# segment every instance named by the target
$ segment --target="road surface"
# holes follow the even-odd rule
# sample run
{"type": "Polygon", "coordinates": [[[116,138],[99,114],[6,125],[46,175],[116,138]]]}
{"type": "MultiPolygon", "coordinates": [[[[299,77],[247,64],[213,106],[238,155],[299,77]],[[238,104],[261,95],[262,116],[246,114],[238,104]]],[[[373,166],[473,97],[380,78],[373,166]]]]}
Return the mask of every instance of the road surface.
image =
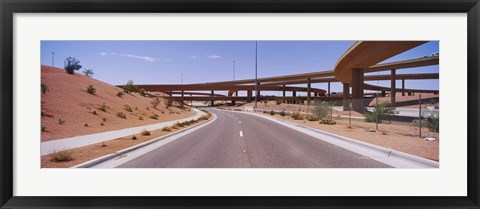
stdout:
{"type": "Polygon", "coordinates": [[[208,109],[217,116],[216,120],[204,127],[165,145],[129,161],[119,166],[125,168],[249,168],[353,168],[390,167],[390,166],[315,138],[273,122],[256,116],[234,112],[208,109]]]}

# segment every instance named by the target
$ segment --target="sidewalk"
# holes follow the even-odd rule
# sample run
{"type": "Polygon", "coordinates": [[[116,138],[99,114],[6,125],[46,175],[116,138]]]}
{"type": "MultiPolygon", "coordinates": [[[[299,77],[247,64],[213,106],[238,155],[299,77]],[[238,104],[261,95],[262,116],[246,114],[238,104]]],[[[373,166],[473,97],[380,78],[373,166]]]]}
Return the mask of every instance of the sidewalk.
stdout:
{"type": "Polygon", "coordinates": [[[193,109],[196,113],[195,115],[190,117],[173,121],[169,121],[153,124],[135,127],[112,131],[94,134],[72,137],[44,142],[41,143],[41,156],[46,155],[56,151],[75,148],[110,140],[130,135],[137,134],[144,130],[153,130],[160,129],[166,126],[172,126],[177,122],[181,122],[190,120],[194,120],[200,118],[204,113],[197,109],[193,109]]]}

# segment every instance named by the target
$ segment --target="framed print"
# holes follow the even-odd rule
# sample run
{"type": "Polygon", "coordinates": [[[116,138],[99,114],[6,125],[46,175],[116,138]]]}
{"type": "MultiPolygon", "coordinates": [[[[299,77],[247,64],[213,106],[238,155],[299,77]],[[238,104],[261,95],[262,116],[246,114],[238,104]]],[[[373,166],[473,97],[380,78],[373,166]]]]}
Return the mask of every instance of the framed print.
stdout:
{"type": "Polygon", "coordinates": [[[232,208],[333,208],[478,208],[478,54],[478,1],[337,1],[167,1],[1,1],[2,20],[1,47],[2,82],[1,105],[2,125],[0,179],[2,187],[0,199],[2,208],[201,208],[211,207],[232,208]]]}

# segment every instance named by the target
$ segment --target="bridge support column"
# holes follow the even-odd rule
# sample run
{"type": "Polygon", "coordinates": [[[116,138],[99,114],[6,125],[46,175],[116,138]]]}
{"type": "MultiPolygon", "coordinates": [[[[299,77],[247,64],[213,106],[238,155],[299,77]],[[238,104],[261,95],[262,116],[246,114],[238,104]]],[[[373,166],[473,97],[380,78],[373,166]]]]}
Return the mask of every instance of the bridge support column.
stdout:
{"type": "Polygon", "coordinates": [[[381,97],[385,97],[386,96],[386,92],[385,91],[381,91],[381,97]]]}
{"type": "Polygon", "coordinates": [[[283,89],[284,87],[283,92],[283,102],[285,103],[286,102],[285,99],[286,96],[285,85],[283,85],[283,89]]]}
{"type": "MultiPolygon", "coordinates": [[[[212,89],[211,93],[211,97],[214,97],[214,92],[212,89]]],[[[211,100],[211,106],[214,106],[214,100],[211,100]]]]}
{"type": "Polygon", "coordinates": [[[344,83],[343,86],[343,110],[345,111],[349,110],[349,105],[350,89],[350,85],[346,83],[344,83]]]}
{"type": "Polygon", "coordinates": [[[408,96],[412,96],[412,92],[408,92],[407,96],[408,94],[408,96]]]}
{"type": "Polygon", "coordinates": [[[328,96],[330,97],[331,94],[329,93],[331,93],[330,88],[330,82],[328,82],[328,96]]]}
{"type": "Polygon", "coordinates": [[[308,78],[307,81],[307,105],[310,105],[311,99],[311,78],[308,78]]]}
{"type": "Polygon", "coordinates": [[[181,93],[181,103],[184,103],[184,90],[182,90],[181,93]]]}
{"type": "Polygon", "coordinates": [[[402,79],[402,96],[405,96],[405,79],[402,79]]]}
{"type": "Polygon", "coordinates": [[[292,91],[292,97],[296,97],[296,91],[292,91]]]}
{"type": "Polygon", "coordinates": [[[352,81],[351,85],[352,89],[352,106],[353,110],[359,112],[363,112],[363,110],[365,106],[363,99],[363,95],[364,91],[363,87],[364,81],[364,74],[362,69],[354,69],[352,72],[352,81]]]}
{"type": "Polygon", "coordinates": [[[247,90],[247,102],[251,102],[252,94],[252,90],[247,90]]]}
{"type": "Polygon", "coordinates": [[[391,71],[391,103],[392,107],[395,106],[396,98],[396,71],[397,70],[393,69],[391,71]]]}

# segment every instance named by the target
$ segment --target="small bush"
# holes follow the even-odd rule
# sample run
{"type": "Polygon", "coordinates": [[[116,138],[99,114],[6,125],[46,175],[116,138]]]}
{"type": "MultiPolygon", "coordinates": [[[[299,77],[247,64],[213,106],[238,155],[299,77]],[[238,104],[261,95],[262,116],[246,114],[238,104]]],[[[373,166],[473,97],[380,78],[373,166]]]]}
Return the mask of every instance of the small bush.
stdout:
{"type": "Polygon", "coordinates": [[[154,109],[157,109],[157,107],[160,103],[160,99],[158,98],[154,98],[150,103],[154,109]]]}
{"type": "Polygon", "coordinates": [[[185,109],[184,104],[182,100],[180,103],[179,101],[179,105],[178,108],[180,109],[184,109],[184,107],[185,109]]]}
{"type": "Polygon", "coordinates": [[[41,93],[43,94],[47,94],[47,93],[49,90],[46,84],[42,83],[41,86],[41,93]]]}
{"type": "Polygon", "coordinates": [[[89,124],[87,123],[84,124],[85,127],[89,127],[89,124]]]}
{"type": "Polygon", "coordinates": [[[305,119],[307,119],[309,121],[318,121],[320,119],[317,115],[313,114],[309,114],[307,115],[306,115],[305,119]]]}
{"type": "Polygon", "coordinates": [[[167,108],[168,110],[168,108],[173,106],[173,100],[169,99],[165,99],[167,100],[164,100],[165,106],[167,108]]]}
{"type": "Polygon", "coordinates": [[[88,77],[92,77],[94,74],[93,70],[91,69],[84,69],[83,74],[84,72],[84,75],[88,77]]]}
{"type": "Polygon", "coordinates": [[[121,97],[125,94],[122,92],[118,92],[117,95],[118,97],[123,98],[121,97]]]}
{"type": "Polygon", "coordinates": [[[63,151],[58,151],[51,154],[51,158],[50,156],[51,161],[56,162],[66,162],[70,161],[74,159],[73,156],[73,150],[61,150],[63,151]]]}
{"type": "Polygon", "coordinates": [[[267,111],[265,110],[263,110],[263,113],[267,113],[267,111]]]}
{"type": "Polygon", "coordinates": [[[116,116],[123,119],[127,119],[127,116],[122,112],[118,112],[117,111],[116,116]]]}
{"type": "Polygon", "coordinates": [[[91,110],[92,114],[97,115],[97,113],[95,109],[93,109],[91,110]]]}
{"type": "Polygon", "coordinates": [[[285,111],[281,111],[280,114],[282,117],[286,116],[286,112],[285,111]]]}
{"type": "Polygon", "coordinates": [[[283,100],[281,99],[276,99],[276,105],[279,105],[283,103],[283,100]]]}
{"type": "Polygon", "coordinates": [[[102,126],[106,125],[102,122],[102,123],[99,124],[102,126]]]}
{"type": "Polygon", "coordinates": [[[154,113],[154,114],[149,117],[152,119],[158,120],[159,116],[160,115],[158,115],[154,113]]]}
{"type": "Polygon", "coordinates": [[[329,103],[325,101],[321,101],[317,99],[318,100],[314,100],[314,104],[315,106],[312,113],[319,118],[323,118],[327,116],[330,110],[329,103]]]}
{"type": "Polygon", "coordinates": [[[146,96],[146,92],[145,89],[141,88],[139,89],[138,90],[138,91],[140,95],[145,97],[146,96]]]}
{"type": "Polygon", "coordinates": [[[137,88],[134,84],[135,83],[131,80],[129,80],[126,85],[123,86],[123,89],[125,93],[129,93],[136,92],[137,88]]]}
{"type": "Polygon", "coordinates": [[[295,112],[291,114],[292,119],[297,120],[303,120],[304,118],[304,116],[302,114],[298,112],[295,112]]]}
{"type": "Polygon", "coordinates": [[[268,113],[271,115],[275,115],[275,111],[272,110],[268,113]]]}
{"type": "Polygon", "coordinates": [[[178,129],[178,126],[175,124],[171,126],[171,129],[178,129]]]}
{"type": "Polygon", "coordinates": [[[144,136],[150,136],[151,134],[151,132],[147,130],[144,130],[140,133],[144,136]]]}
{"type": "Polygon", "coordinates": [[[144,120],[143,116],[139,116],[139,120],[144,120]]]}
{"type": "Polygon", "coordinates": [[[363,114],[366,122],[376,122],[376,121],[378,117],[378,122],[381,123],[384,121],[389,119],[394,113],[395,108],[392,108],[389,102],[382,102],[376,106],[373,112],[366,112],[363,114]]]}
{"type": "Polygon", "coordinates": [[[92,86],[94,85],[89,85],[87,88],[87,92],[90,94],[95,95],[96,91],[96,89],[92,86]]]}
{"type": "Polygon", "coordinates": [[[319,123],[322,124],[330,125],[334,125],[337,123],[332,119],[334,118],[329,117],[325,117],[321,119],[319,123]]]}
{"type": "Polygon", "coordinates": [[[68,57],[64,62],[65,66],[65,69],[68,74],[74,74],[74,71],[77,71],[83,67],[79,64],[81,62],[76,59],[72,57],[68,57]]]}
{"type": "Polygon", "coordinates": [[[58,120],[59,124],[64,124],[65,123],[65,119],[63,118],[59,118],[58,120]]]}
{"type": "Polygon", "coordinates": [[[102,103],[102,105],[100,105],[99,110],[104,111],[102,112],[107,112],[107,109],[109,109],[109,106],[106,105],[106,103],[102,103]]]}
{"type": "Polygon", "coordinates": [[[132,140],[137,140],[137,139],[136,135],[133,135],[132,138],[132,140]]]}
{"type": "Polygon", "coordinates": [[[104,122],[108,121],[107,120],[107,118],[103,117],[102,120],[104,122]]]}
{"type": "Polygon", "coordinates": [[[175,125],[179,127],[184,127],[185,126],[184,123],[177,122],[175,125]]]}
{"type": "Polygon", "coordinates": [[[132,107],[128,104],[125,104],[124,106],[124,110],[126,110],[128,112],[133,112],[133,111],[132,107]]]}
{"type": "Polygon", "coordinates": [[[162,131],[169,132],[172,130],[168,127],[164,127],[163,129],[162,127],[162,131]]]}
{"type": "Polygon", "coordinates": [[[41,131],[44,132],[46,131],[47,126],[42,124],[41,127],[41,131]]]}

